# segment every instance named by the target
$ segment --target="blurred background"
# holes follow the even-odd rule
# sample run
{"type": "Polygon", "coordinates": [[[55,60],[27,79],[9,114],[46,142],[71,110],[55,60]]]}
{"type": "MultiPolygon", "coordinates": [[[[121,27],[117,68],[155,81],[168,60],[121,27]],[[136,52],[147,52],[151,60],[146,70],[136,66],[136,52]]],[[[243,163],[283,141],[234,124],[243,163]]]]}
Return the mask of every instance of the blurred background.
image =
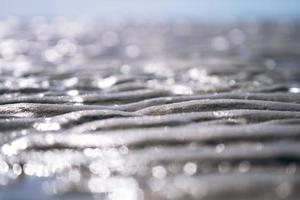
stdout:
{"type": "Polygon", "coordinates": [[[250,1],[230,0],[187,0],[183,1],[175,0],[154,0],[150,1],[134,0],[108,0],[87,0],[83,1],[65,0],[49,0],[47,1],[33,0],[22,1],[18,0],[0,0],[0,18],[8,18],[12,16],[16,16],[24,18],[39,15],[50,17],[59,15],[70,16],[86,15],[100,17],[106,17],[118,15],[131,18],[154,18],[163,19],[186,18],[198,20],[216,19],[229,20],[256,18],[275,19],[285,20],[286,19],[300,19],[300,0],[254,0],[250,1]]]}

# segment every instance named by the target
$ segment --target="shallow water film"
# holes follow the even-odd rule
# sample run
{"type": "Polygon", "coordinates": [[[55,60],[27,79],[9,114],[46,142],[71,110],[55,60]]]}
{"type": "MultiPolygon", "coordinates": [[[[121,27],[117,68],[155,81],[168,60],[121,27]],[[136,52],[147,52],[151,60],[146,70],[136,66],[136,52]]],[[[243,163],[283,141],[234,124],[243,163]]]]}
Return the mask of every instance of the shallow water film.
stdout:
{"type": "Polygon", "coordinates": [[[300,151],[300,42],[300,25],[295,22],[285,22],[271,23],[255,21],[240,23],[211,24],[182,21],[171,23],[157,21],[152,23],[129,22],[120,19],[108,22],[96,20],[57,18],[51,21],[38,17],[26,22],[14,20],[0,21],[0,198],[7,200],[32,200],[109,199],[113,200],[218,199],[300,199],[300,175],[299,171],[300,151]]]}

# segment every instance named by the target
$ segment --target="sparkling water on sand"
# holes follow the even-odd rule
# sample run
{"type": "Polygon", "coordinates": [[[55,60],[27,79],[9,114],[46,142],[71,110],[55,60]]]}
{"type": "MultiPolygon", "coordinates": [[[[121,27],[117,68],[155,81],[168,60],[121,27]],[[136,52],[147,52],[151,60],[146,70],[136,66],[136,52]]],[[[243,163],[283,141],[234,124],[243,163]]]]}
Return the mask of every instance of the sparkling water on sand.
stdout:
{"type": "Polygon", "coordinates": [[[1,144],[0,169],[0,197],[4,199],[114,199],[258,199],[297,199],[299,195],[300,176],[298,171],[300,152],[299,136],[300,124],[300,48],[299,37],[300,27],[297,22],[275,23],[258,22],[215,24],[196,24],[191,22],[153,23],[128,22],[122,20],[113,22],[74,20],[59,18],[50,22],[42,18],[35,18],[29,22],[9,21],[0,21],[0,140],[1,144]]]}

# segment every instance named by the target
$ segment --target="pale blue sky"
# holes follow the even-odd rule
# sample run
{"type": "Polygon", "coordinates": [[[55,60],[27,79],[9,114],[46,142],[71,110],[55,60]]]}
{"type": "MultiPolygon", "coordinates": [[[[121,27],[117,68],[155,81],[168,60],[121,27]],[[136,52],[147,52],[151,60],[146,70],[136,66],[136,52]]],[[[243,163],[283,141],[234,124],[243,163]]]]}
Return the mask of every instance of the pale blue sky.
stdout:
{"type": "Polygon", "coordinates": [[[150,0],[146,1],[140,0],[43,0],[0,0],[0,17],[18,16],[23,17],[28,17],[37,15],[41,15],[50,17],[60,15],[74,16],[83,15],[99,16],[99,17],[115,15],[123,15],[128,17],[171,18],[180,17],[178,18],[211,19],[251,18],[252,17],[278,19],[286,19],[295,18],[300,19],[300,0],[150,0]]]}

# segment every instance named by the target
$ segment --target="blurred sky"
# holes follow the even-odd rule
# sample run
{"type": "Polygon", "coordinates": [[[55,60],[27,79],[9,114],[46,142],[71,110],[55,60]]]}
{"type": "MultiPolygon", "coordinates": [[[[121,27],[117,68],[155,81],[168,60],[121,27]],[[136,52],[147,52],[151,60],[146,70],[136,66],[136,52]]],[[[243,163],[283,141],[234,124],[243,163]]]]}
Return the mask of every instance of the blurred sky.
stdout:
{"type": "Polygon", "coordinates": [[[11,16],[28,17],[39,15],[50,17],[60,15],[72,16],[85,15],[100,17],[108,17],[114,15],[118,15],[135,18],[180,18],[203,19],[232,19],[249,18],[286,19],[300,19],[300,0],[147,0],[62,0],[0,0],[0,18],[6,18],[11,16]]]}

